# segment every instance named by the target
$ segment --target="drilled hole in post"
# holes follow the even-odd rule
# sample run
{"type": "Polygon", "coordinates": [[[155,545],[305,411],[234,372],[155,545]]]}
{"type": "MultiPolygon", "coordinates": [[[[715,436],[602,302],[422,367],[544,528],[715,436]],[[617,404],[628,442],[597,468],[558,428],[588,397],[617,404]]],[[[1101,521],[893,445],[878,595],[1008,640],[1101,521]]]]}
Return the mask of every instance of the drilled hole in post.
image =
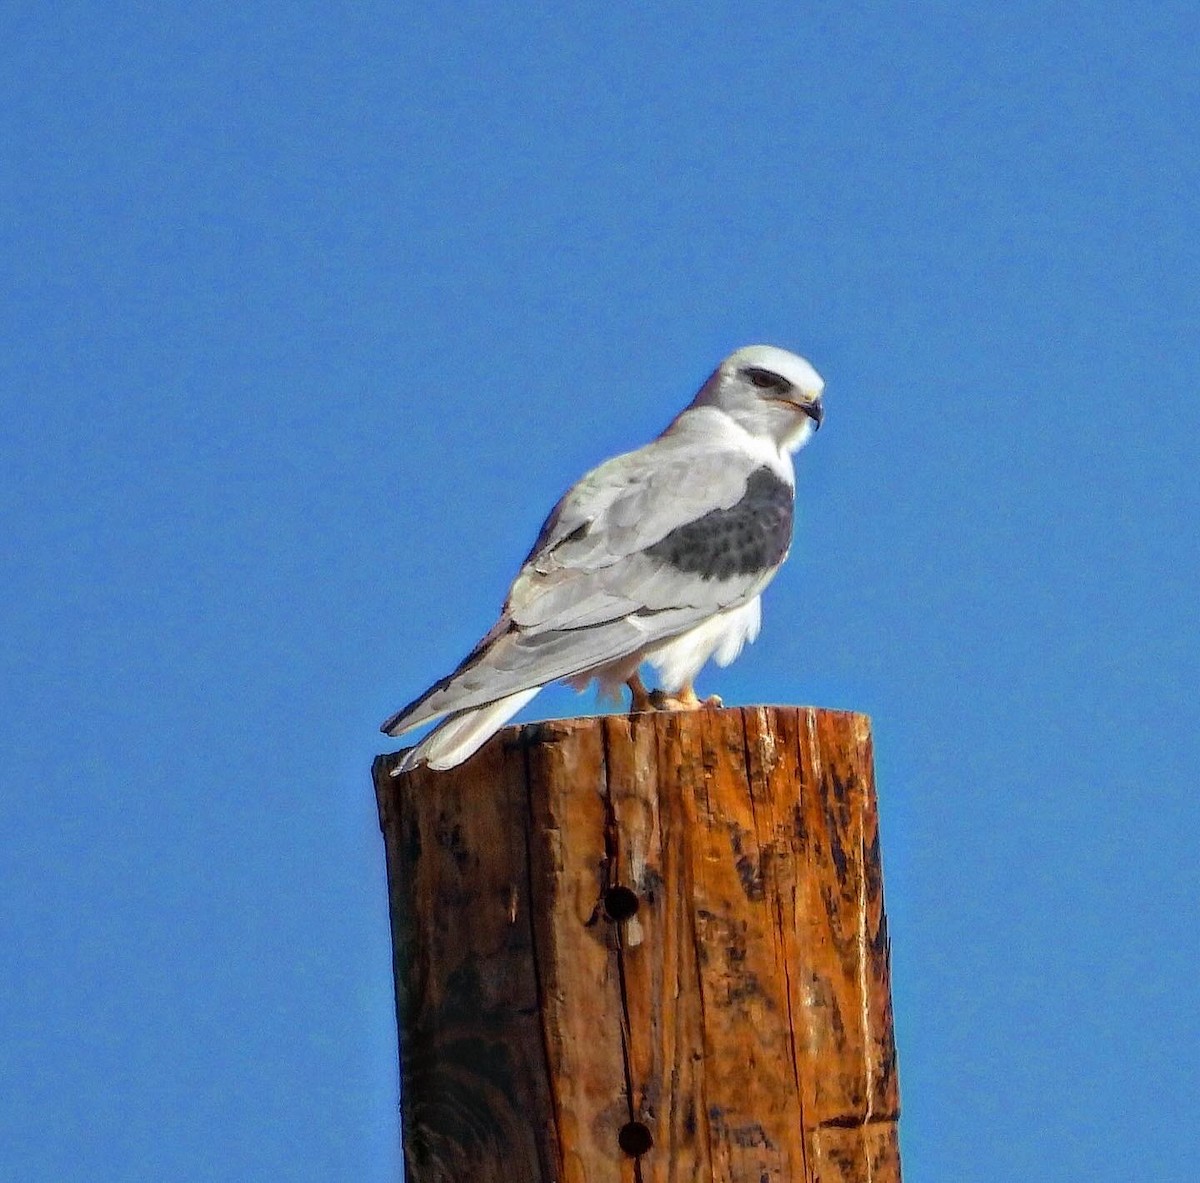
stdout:
{"type": "Polygon", "coordinates": [[[626,921],[636,914],[640,906],[640,902],[636,893],[628,887],[619,885],[606,889],[603,899],[605,914],[613,921],[626,921]]]}
{"type": "Polygon", "coordinates": [[[618,1142],[622,1151],[631,1157],[636,1158],[640,1157],[653,1147],[653,1137],[649,1129],[644,1123],[637,1121],[630,1121],[621,1128],[618,1134],[618,1142]]]}

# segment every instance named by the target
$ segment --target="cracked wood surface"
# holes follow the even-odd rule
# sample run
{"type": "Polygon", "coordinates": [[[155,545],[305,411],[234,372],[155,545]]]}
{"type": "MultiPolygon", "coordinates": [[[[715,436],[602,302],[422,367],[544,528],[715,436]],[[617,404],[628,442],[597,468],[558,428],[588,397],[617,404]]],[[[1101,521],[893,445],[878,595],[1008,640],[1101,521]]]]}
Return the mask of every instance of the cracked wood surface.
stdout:
{"type": "Polygon", "coordinates": [[[422,769],[392,779],[393,755],[376,760],[375,778],[387,854],[402,1068],[402,1120],[407,1177],[414,1183],[899,1183],[898,1094],[869,721],[862,715],[813,709],[757,707],[563,720],[506,729],[465,765],[441,774],[422,769]],[[603,910],[606,889],[631,887],[640,905],[631,918],[615,922],[603,910]],[[621,1150],[618,1138],[644,1125],[654,1144],[636,1159],[621,1150]]]}

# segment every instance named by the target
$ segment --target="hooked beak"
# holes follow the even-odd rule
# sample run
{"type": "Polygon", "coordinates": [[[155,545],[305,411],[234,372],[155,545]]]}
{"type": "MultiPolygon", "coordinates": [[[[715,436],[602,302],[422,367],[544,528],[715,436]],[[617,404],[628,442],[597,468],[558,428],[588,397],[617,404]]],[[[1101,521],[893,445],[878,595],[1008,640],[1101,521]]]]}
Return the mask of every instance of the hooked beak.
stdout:
{"type": "Polygon", "coordinates": [[[790,397],[779,397],[771,400],[788,406],[797,409],[812,420],[814,425],[814,430],[818,430],[823,422],[824,415],[823,404],[819,396],[811,401],[800,401],[796,398],[790,397]]]}
{"type": "Polygon", "coordinates": [[[823,404],[819,398],[809,403],[803,404],[798,404],[800,409],[813,421],[814,426],[814,430],[818,430],[823,422],[824,415],[823,404]]]}

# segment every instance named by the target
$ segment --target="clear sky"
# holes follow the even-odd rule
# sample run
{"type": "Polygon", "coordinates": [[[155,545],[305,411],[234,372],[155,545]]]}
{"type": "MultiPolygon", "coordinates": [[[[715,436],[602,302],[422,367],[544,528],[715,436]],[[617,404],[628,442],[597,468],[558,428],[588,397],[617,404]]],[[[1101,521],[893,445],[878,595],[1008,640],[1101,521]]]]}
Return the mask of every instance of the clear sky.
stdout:
{"type": "MultiPolygon", "coordinates": [[[[827,378],[826,427],[798,460],[801,511],[791,560],[766,595],[763,635],[732,669],[699,679],[731,702],[815,703],[874,716],[901,1073],[906,1177],[922,1182],[1194,1180],[1197,1061],[1200,484],[1200,84],[1197,4],[732,3],[633,5],[64,3],[7,7],[0,21],[0,580],[0,1178],[29,1181],[390,1181],[398,1177],[395,1036],[382,849],[368,773],[382,719],[456,662],[489,624],[542,517],[564,487],[601,459],[655,435],[731,348],[762,340],[804,352],[827,378]]],[[[525,714],[591,712],[595,700],[554,689],[525,714]]]]}

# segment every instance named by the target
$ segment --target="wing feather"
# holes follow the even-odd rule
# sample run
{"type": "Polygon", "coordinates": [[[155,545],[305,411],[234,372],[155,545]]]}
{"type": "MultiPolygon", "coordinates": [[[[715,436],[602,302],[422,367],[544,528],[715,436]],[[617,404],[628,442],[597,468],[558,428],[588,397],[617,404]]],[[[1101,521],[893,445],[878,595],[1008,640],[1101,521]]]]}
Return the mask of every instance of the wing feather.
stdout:
{"type": "Polygon", "coordinates": [[[707,579],[675,568],[666,558],[646,551],[673,531],[719,509],[729,509],[745,495],[749,476],[764,460],[730,432],[729,420],[705,407],[684,412],[664,434],[645,447],[603,463],[570,489],[550,514],[511,589],[499,622],[458,669],[383,725],[392,736],[445,714],[472,709],[551,682],[579,677],[589,671],[643,651],[648,646],[681,633],[722,610],[744,604],[759,593],[774,570],[707,579]]]}

